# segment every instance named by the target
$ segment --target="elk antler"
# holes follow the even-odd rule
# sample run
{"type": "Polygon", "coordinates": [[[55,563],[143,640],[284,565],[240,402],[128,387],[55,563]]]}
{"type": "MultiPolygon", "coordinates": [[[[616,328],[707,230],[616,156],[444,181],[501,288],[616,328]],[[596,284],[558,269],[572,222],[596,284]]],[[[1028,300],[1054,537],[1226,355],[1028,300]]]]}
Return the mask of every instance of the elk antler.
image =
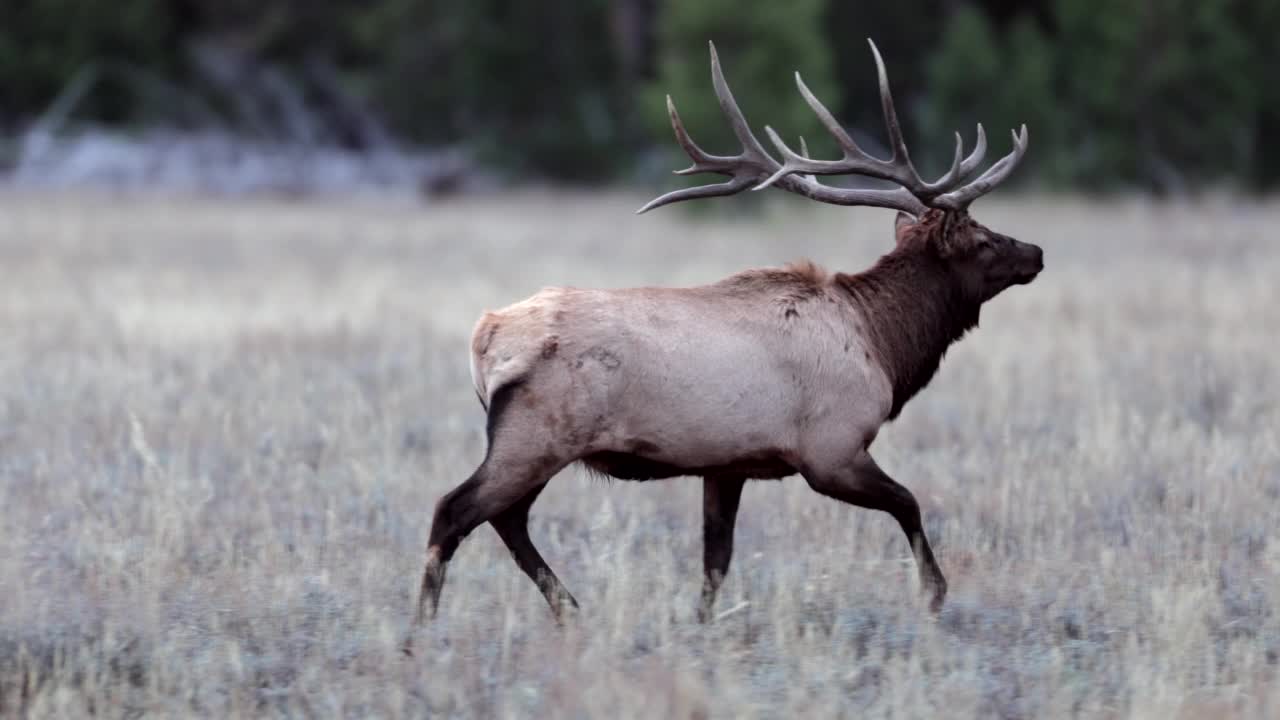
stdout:
{"type": "Polygon", "coordinates": [[[976,170],[985,155],[986,139],[982,124],[977,125],[977,144],[968,158],[963,155],[963,140],[957,132],[954,158],[950,169],[935,182],[925,182],[912,165],[893,102],[883,61],[873,41],[869,41],[878,71],[882,108],[894,154],[886,161],[871,156],[861,149],[796,73],[798,90],[845,154],[840,160],[810,160],[807,150],[797,153],[787,146],[771,127],[764,128],[785,162],[779,164],[754,137],[724,78],[713,43],[710,47],[713,83],[719,103],[743,149],[737,156],[711,156],[696,145],[686,131],[669,95],[666,100],[676,138],[694,163],[676,174],[713,172],[731,176],[727,182],[681,189],[662,195],[639,209],[639,213],[671,203],[700,198],[737,194],[748,187],[758,190],[773,186],[825,203],[884,207],[901,210],[919,217],[929,206],[960,210],[1004,180],[1020,160],[1027,146],[1027,132],[1024,124],[1021,135],[1014,134],[1014,150],[974,181],[956,190],[957,185],[976,170]],[[845,189],[822,185],[814,176],[852,173],[887,180],[902,186],[896,189],[845,189]]]}

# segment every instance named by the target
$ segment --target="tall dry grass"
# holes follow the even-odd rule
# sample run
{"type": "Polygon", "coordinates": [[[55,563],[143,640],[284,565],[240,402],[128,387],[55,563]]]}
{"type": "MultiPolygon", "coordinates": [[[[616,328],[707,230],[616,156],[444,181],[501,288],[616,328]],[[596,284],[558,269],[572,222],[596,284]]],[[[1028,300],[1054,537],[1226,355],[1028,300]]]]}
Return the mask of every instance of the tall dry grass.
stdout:
{"type": "Polygon", "coordinates": [[[533,538],[584,606],[578,622],[562,631],[488,527],[475,531],[452,563],[439,618],[418,637],[418,658],[406,661],[397,650],[411,613],[433,502],[472,470],[484,451],[483,420],[467,379],[467,332],[481,310],[518,299],[546,284],[605,286],[702,283],[743,267],[807,257],[847,271],[867,266],[891,241],[889,213],[783,205],[737,221],[665,211],[634,218],[637,196],[530,194],[436,206],[202,201],[166,198],[0,194],[0,716],[99,716],[900,717],[1280,717],[1280,288],[1280,207],[1213,200],[1187,205],[1016,198],[979,204],[979,220],[1045,247],[1048,269],[1037,282],[993,300],[979,329],[953,349],[936,379],[876,441],[879,462],[918,495],[953,592],[937,620],[920,607],[908,547],[891,518],[819,498],[799,479],[749,485],[738,524],[736,557],[712,626],[693,622],[700,577],[700,499],[698,482],[604,483],[570,470],[554,480],[533,510],[533,538]]]}

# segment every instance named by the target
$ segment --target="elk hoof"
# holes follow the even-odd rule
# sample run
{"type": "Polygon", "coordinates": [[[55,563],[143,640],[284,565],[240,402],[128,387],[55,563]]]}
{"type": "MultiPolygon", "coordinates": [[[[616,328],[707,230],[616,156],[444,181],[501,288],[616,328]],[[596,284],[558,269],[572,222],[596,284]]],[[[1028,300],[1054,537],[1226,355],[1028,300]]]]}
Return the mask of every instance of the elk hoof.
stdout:
{"type": "Polygon", "coordinates": [[[929,598],[929,608],[930,612],[936,615],[940,612],[943,606],[947,592],[947,582],[943,577],[939,576],[925,583],[923,588],[924,592],[929,598]]]}

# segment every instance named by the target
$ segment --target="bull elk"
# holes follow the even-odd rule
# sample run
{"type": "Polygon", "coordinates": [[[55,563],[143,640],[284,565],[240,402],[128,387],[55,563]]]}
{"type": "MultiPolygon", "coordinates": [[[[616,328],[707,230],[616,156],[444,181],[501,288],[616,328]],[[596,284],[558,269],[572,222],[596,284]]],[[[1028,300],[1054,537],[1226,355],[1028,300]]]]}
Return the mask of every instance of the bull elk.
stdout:
{"type": "Polygon", "coordinates": [[[765,127],[781,163],[759,143],[732,96],[712,44],[711,64],[714,93],[743,150],[732,156],[711,155],[693,143],[668,96],[668,110],[676,138],[694,164],[678,174],[711,172],[729,176],[726,182],[676,190],[647,203],[638,213],[672,203],[774,187],[825,203],[897,209],[896,247],[865,272],[829,274],[808,263],[777,269],[752,269],[702,287],[605,290],[550,288],[479,319],[470,344],[473,386],[487,412],[488,453],[473,475],[439,500],[435,509],[415,625],[437,609],[448,563],[463,538],[482,523],[490,522],[522,570],[536,583],[557,616],[577,604],[534,546],[526,529],[529,510],[552,476],[575,461],[606,476],[630,481],[695,476],[703,478],[704,578],[698,617],[706,619],[730,563],[736,514],[745,481],[801,475],[818,494],[892,515],[908,539],[931,610],[940,609],[947,586],[922,527],[917,500],[878,466],[868,451],[880,428],[931,380],[947,348],[978,323],[980,306],[1012,285],[1030,283],[1042,269],[1042,249],[990,230],[969,217],[968,205],[1006,179],[1027,150],[1027,128],[1013,134],[1013,150],[968,184],[987,148],[980,124],[975,149],[965,158],[959,133],[951,169],[933,183],[922,180],[909,158],[880,54],[871,43],[892,154],[886,161],[865,153],[796,74],[799,91],[844,152],[839,160],[819,160],[789,148],[772,128],[765,127]],[[845,189],[822,184],[815,176],[856,174],[893,182],[894,189],[845,189]]]}

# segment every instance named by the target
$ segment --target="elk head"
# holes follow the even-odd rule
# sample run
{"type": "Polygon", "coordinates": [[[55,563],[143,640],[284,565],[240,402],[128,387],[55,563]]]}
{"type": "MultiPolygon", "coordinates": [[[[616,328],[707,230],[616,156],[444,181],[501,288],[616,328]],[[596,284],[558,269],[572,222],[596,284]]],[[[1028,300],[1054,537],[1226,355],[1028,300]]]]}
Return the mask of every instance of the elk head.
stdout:
{"type": "Polygon", "coordinates": [[[919,254],[934,258],[944,266],[964,298],[977,304],[984,303],[1011,285],[1030,283],[1043,268],[1043,254],[1040,247],[993,231],[974,220],[965,212],[929,209],[919,220],[903,212],[899,212],[895,225],[897,252],[907,254],[919,254]]]}
{"type": "Polygon", "coordinates": [[[987,144],[983,125],[978,125],[974,150],[966,157],[959,132],[950,169],[934,182],[924,181],[913,166],[894,107],[884,63],[874,42],[868,40],[877,66],[882,109],[893,155],[885,161],[864,152],[796,73],[798,90],[844,153],[836,160],[811,159],[802,141],[801,152],[793,151],[769,125],[764,128],[783,161],[776,160],[752,133],[724,78],[714,45],[710,45],[712,79],[719,103],[743,149],[735,156],[716,156],[702,150],[688,135],[669,95],[666,101],[675,136],[694,164],[675,173],[682,175],[709,172],[730,176],[726,182],[676,190],[656,198],[640,209],[639,213],[676,202],[775,187],[827,204],[884,207],[898,210],[896,254],[920,254],[943,265],[967,298],[979,305],[1011,285],[1031,282],[1043,267],[1041,248],[988,229],[968,216],[968,206],[1007,178],[1027,150],[1028,136],[1026,125],[1012,134],[1013,150],[975,179],[965,182],[983,162],[987,144]],[[816,176],[854,174],[890,181],[900,187],[892,189],[837,188],[820,183],[816,176]]]}

